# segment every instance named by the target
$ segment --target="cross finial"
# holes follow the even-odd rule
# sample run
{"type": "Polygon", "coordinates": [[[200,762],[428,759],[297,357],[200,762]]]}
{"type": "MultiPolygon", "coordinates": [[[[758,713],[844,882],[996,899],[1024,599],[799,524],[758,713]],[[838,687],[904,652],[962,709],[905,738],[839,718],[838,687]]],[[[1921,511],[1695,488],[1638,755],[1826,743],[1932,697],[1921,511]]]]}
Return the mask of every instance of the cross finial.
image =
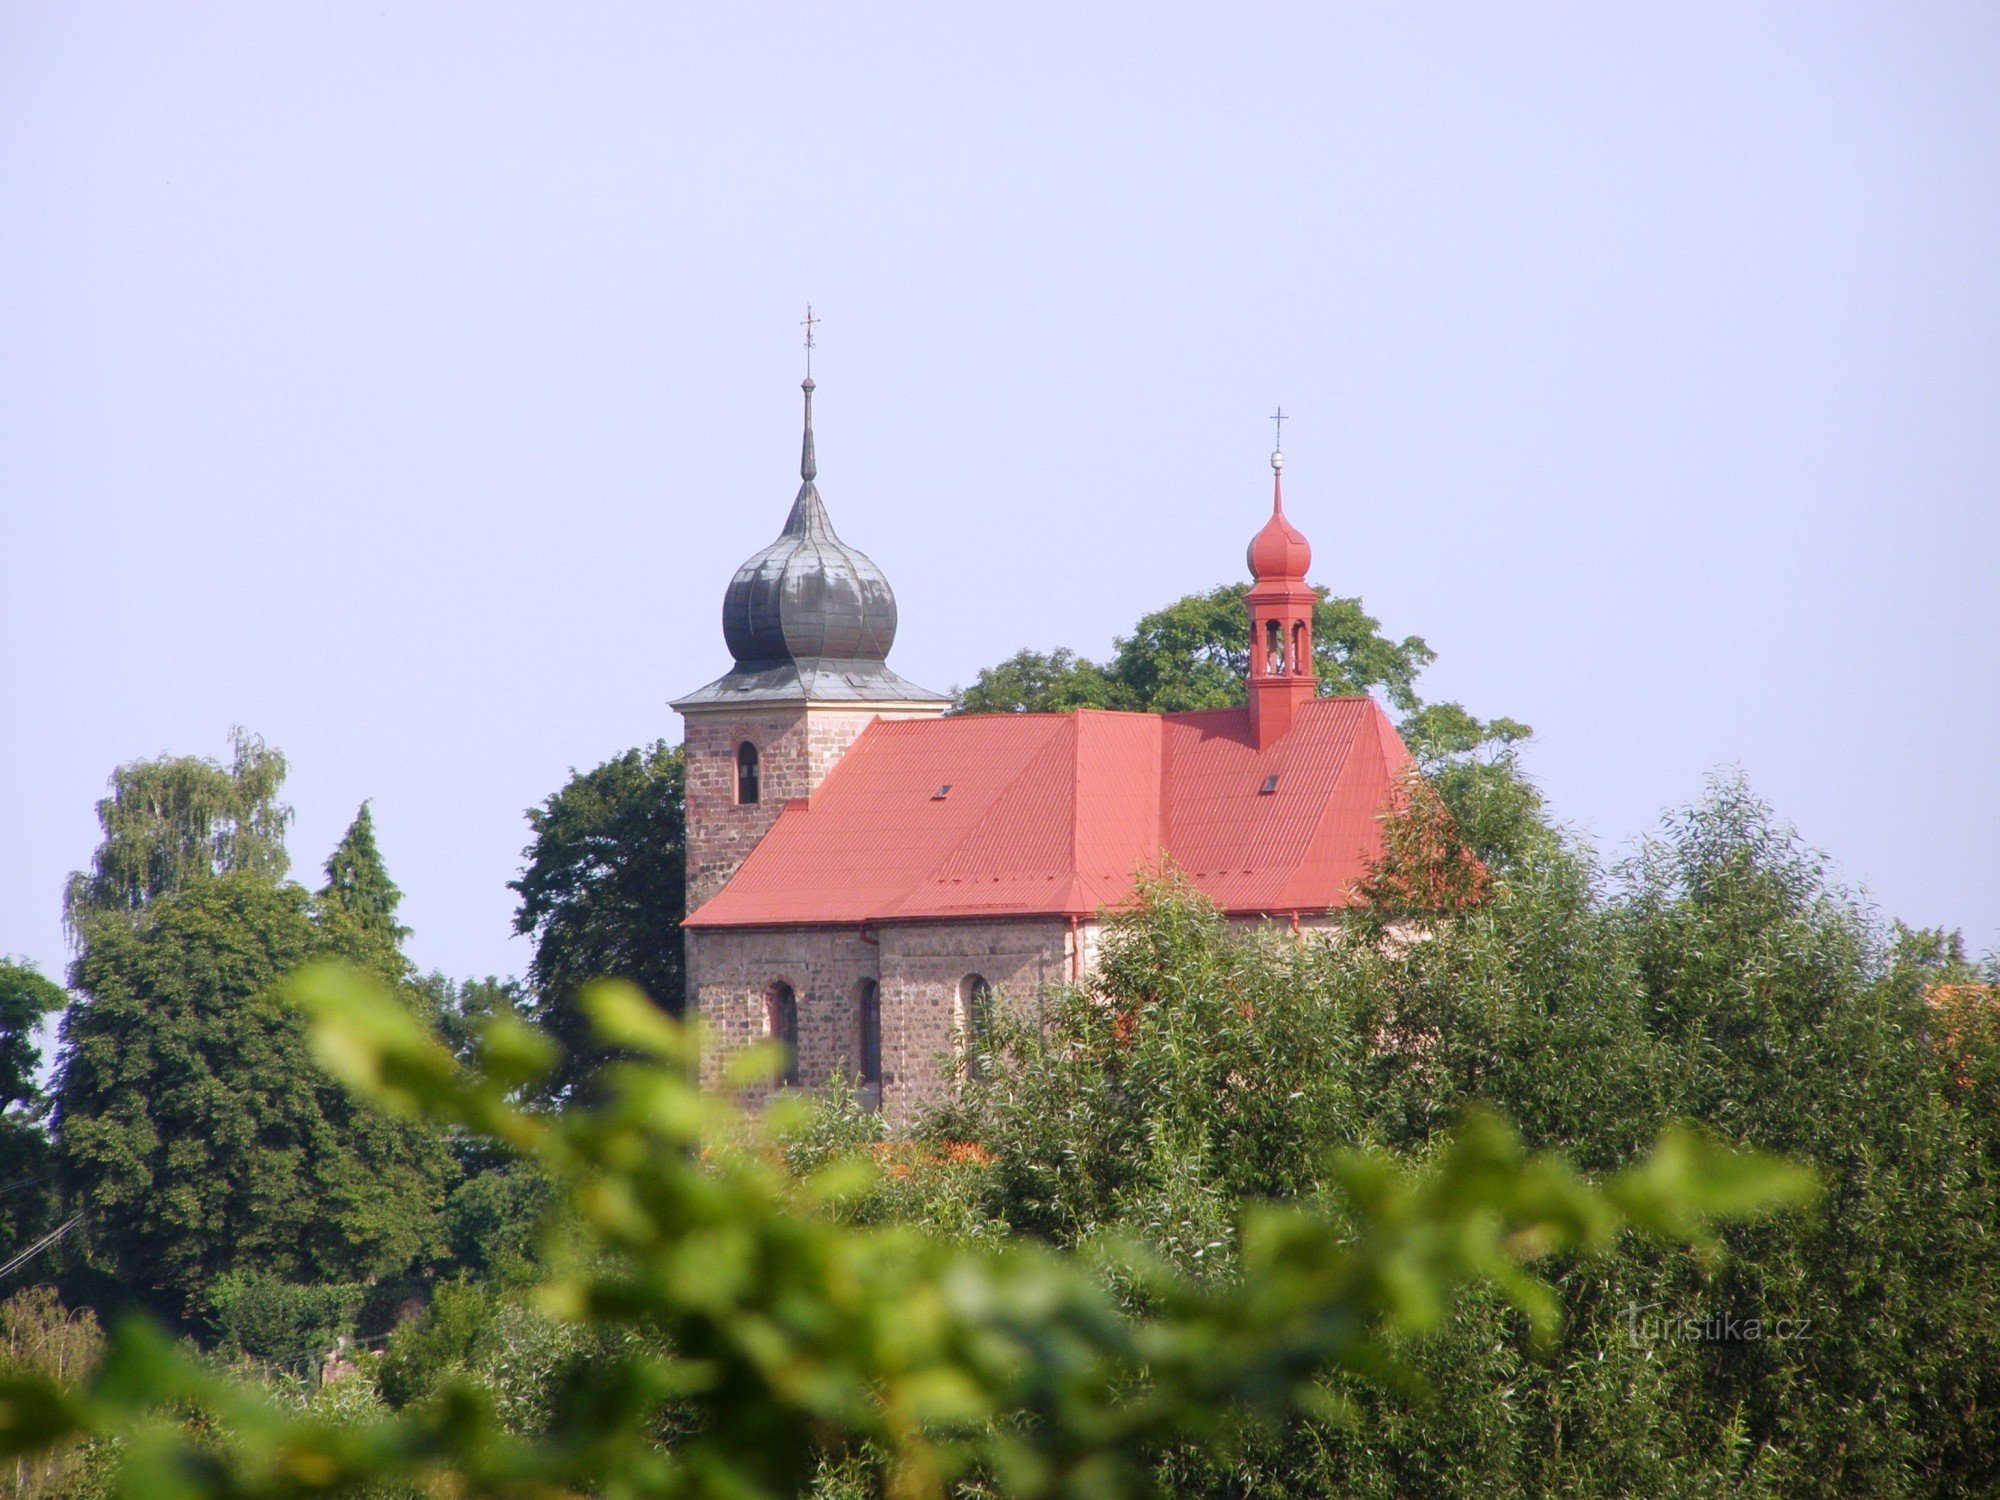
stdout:
{"type": "Polygon", "coordinates": [[[814,316],[811,304],[807,304],[806,315],[801,324],[805,329],[806,373],[809,379],[811,375],[811,358],[815,343],[814,330],[817,323],[821,321],[814,316]]]}
{"type": "Polygon", "coordinates": [[[1286,419],[1281,404],[1273,414],[1274,427],[1275,431],[1274,447],[1280,450],[1282,449],[1282,423],[1286,419]]]}

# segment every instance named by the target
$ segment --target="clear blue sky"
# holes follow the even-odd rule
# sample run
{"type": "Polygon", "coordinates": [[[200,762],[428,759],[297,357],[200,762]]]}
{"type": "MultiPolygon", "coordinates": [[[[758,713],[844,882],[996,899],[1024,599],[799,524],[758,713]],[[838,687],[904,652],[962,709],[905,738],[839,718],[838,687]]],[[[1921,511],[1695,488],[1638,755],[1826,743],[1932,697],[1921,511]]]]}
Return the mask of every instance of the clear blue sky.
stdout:
{"type": "Polygon", "coordinates": [[[718,602],[733,566],[776,533],[794,489],[801,304],[817,304],[821,486],[841,532],[884,565],[903,607],[896,667],[942,689],[1024,645],[1099,652],[1148,608],[1233,578],[1268,500],[1269,411],[1286,405],[1289,509],[1314,542],[1316,576],[1440,651],[1426,691],[1535,725],[1530,764],[1558,811],[1613,853],[1733,765],[1891,913],[2000,942],[2000,6],[1674,3],[1655,5],[193,5],[0,5],[0,943],[61,971],[60,886],[94,847],[93,804],[114,764],[163,751],[219,754],[239,721],[291,756],[295,869],[310,879],[364,796],[406,900],[416,959],[458,974],[520,971],[528,953],[508,932],[526,808],[580,767],[680,728],[665,702],[724,668],[718,602]]]}

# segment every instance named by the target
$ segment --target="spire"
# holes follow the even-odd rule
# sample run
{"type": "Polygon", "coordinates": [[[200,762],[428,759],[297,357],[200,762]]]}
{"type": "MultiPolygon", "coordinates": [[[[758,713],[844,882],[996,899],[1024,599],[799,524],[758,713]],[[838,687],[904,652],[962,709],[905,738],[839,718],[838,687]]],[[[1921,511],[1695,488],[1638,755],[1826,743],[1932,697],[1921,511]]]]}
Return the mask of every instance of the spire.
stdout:
{"type": "Polygon", "coordinates": [[[815,387],[811,371],[812,353],[815,346],[814,328],[819,321],[813,313],[812,306],[808,303],[802,325],[805,330],[804,342],[806,365],[805,377],[801,387],[804,394],[804,428],[801,463],[801,478],[808,485],[816,479],[816,461],[812,423],[812,397],[815,387]]]}
{"type": "Polygon", "coordinates": [[[1273,516],[1282,516],[1282,471],[1284,463],[1282,448],[1282,425],[1285,415],[1280,404],[1274,413],[1274,448],[1270,460],[1274,478],[1273,516]]]}
{"type": "MultiPolygon", "coordinates": [[[[1302,582],[1311,559],[1310,544],[1284,514],[1282,499],[1282,478],[1284,455],[1281,449],[1274,449],[1270,456],[1273,479],[1273,505],[1271,517],[1253,539],[1248,550],[1247,563],[1253,579],[1260,582],[1283,579],[1302,582]]],[[[1281,410],[1276,420],[1284,420],[1281,410]]]]}
{"type": "Polygon", "coordinates": [[[812,421],[812,400],[815,384],[809,374],[801,384],[804,395],[804,425],[801,461],[801,478],[807,485],[815,481],[817,472],[812,421]]]}

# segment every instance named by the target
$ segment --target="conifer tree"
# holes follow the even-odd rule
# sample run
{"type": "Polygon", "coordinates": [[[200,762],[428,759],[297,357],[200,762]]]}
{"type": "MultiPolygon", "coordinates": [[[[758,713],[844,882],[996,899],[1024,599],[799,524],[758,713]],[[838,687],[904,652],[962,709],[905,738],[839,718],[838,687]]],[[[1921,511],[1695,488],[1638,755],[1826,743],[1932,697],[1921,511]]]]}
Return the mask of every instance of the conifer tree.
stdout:
{"type": "Polygon", "coordinates": [[[410,931],[395,919],[403,895],[389,875],[377,844],[370,806],[364,801],[350,826],[325,863],[326,884],[316,896],[316,915],[332,942],[343,954],[394,981],[408,977],[408,966],[400,946],[410,931]]]}

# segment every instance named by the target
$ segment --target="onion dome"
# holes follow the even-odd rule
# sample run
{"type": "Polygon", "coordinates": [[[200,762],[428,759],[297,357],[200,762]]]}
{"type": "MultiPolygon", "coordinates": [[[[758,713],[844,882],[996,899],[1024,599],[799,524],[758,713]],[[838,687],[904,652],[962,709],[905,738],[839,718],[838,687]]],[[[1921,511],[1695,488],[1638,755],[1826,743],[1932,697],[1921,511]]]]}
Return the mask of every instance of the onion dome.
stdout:
{"type": "Polygon", "coordinates": [[[802,485],[779,538],[739,566],[726,592],[723,609],[724,640],[740,668],[753,669],[785,662],[824,658],[883,663],[893,643],[897,624],[896,601],[884,574],[869,557],[838,539],[817,488],[811,406],[814,382],[805,380],[805,421],[801,467],[802,485]]]}
{"type": "Polygon", "coordinates": [[[1281,475],[1284,460],[1282,452],[1274,451],[1271,457],[1274,480],[1273,515],[1251,541],[1247,553],[1248,567],[1253,579],[1258,581],[1303,580],[1311,561],[1311,549],[1306,537],[1289,522],[1282,509],[1281,475]]]}
{"type": "Polygon", "coordinates": [[[792,702],[840,702],[930,706],[948,701],[948,696],[908,682],[885,666],[897,629],[897,602],[883,572],[869,557],[839,539],[815,484],[817,474],[812,417],[814,383],[809,375],[803,384],[805,411],[800,488],[779,537],[738,567],[724,595],[722,624],[734,665],[725,676],[674,703],[682,711],[732,704],[792,702]]]}

